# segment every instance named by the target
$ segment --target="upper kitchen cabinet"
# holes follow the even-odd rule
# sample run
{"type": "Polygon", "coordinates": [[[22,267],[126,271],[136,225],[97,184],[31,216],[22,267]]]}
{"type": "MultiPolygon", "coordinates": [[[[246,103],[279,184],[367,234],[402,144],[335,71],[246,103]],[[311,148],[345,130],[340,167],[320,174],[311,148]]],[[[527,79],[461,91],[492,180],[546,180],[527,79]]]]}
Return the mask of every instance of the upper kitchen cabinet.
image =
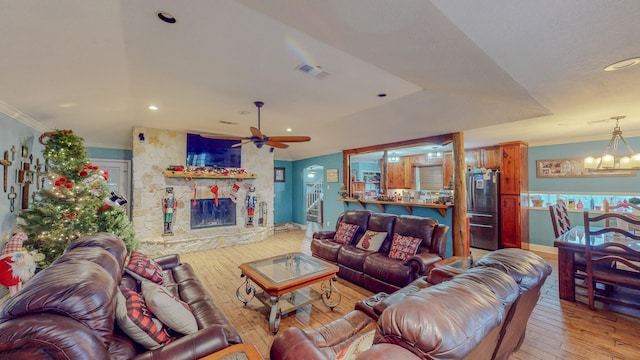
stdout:
{"type": "Polygon", "coordinates": [[[491,147],[477,148],[465,150],[465,163],[467,168],[475,168],[500,169],[500,150],[498,146],[493,146],[491,147]]]}
{"type": "Polygon", "coordinates": [[[413,180],[411,163],[409,157],[401,157],[399,161],[395,162],[389,162],[387,165],[387,188],[392,189],[412,189],[414,181],[413,180]]]}

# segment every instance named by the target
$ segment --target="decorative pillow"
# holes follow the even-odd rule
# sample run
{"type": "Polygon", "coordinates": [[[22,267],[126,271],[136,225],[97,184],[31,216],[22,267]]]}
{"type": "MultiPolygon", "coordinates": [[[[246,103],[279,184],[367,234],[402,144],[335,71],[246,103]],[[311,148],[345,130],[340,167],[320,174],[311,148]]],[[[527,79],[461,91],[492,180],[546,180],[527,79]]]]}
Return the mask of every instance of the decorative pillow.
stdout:
{"type": "Polygon", "coordinates": [[[379,250],[387,235],[387,232],[376,232],[368,229],[356,245],[356,247],[365,250],[373,252],[377,252],[379,250]]]}
{"type": "Polygon", "coordinates": [[[397,259],[403,261],[409,257],[415,254],[422,240],[423,239],[407,236],[403,236],[395,232],[388,257],[393,259],[397,259]]]}
{"type": "Polygon", "coordinates": [[[372,346],[376,329],[363,334],[348,346],[342,349],[335,359],[338,360],[355,360],[358,356],[358,355],[367,350],[372,346]]]}
{"type": "Polygon", "coordinates": [[[359,226],[355,224],[341,223],[338,228],[334,237],[333,241],[340,244],[350,244],[353,238],[359,227],[359,226]]]}
{"type": "Polygon", "coordinates": [[[163,326],[160,320],[156,319],[147,307],[142,296],[134,291],[120,286],[120,291],[117,292],[116,307],[116,321],[121,330],[125,333],[132,339],[148,349],[154,349],[171,341],[171,338],[163,326]]]}
{"type": "Polygon", "coordinates": [[[146,304],[153,314],[165,325],[179,333],[184,334],[192,334],[197,332],[198,328],[196,320],[191,311],[189,305],[172,295],[169,290],[158,284],[148,281],[143,281],[141,285],[141,290],[146,304]]]}
{"type": "Polygon", "coordinates": [[[162,268],[152,259],[146,255],[136,251],[132,251],[129,261],[124,270],[135,278],[140,281],[146,280],[150,280],[158,284],[163,284],[163,279],[162,268]]]}

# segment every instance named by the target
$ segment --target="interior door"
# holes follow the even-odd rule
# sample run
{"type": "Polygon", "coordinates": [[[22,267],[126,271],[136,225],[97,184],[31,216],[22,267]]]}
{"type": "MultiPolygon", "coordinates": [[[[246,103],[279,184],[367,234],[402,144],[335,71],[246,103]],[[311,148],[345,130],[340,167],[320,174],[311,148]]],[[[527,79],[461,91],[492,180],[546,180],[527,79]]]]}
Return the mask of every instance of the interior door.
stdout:
{"type": "Polygon", "coordinates": [[[128,200],[126,207],[127,214],[131,215],[131,199],[132,199],[130,191],[131,177],[130,167],[131,162],[127,160],[99,159],[90,159],[91,163],[98,166],[102,170],[108,171],[109,175],[107,183],[107,187],[111,190],[123,195],[128,200]]]}

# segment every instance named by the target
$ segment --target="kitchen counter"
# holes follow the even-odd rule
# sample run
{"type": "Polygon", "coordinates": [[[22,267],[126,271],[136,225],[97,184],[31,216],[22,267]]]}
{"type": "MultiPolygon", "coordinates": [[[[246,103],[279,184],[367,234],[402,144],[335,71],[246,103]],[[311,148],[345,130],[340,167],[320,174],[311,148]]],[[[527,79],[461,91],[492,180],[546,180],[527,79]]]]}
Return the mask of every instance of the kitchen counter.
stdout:
{"type": "Polygon", "coordinates": [[[408,202],[398,201],[382,201],[365,199],[343,198],[337,198],[336,200],[344,202],[348,207],[350,203],[357,203],[365,209],[365,204],[376,204],[380,208],[382,212],[386,212],[386,206],[404,206],[409,214],[413,214],[413,208],[415,207],[430,208],[435,209],[445,218],[447,214],[447,210],[454,207],[454,205],[448,205],[425,203],[408,202]]]}

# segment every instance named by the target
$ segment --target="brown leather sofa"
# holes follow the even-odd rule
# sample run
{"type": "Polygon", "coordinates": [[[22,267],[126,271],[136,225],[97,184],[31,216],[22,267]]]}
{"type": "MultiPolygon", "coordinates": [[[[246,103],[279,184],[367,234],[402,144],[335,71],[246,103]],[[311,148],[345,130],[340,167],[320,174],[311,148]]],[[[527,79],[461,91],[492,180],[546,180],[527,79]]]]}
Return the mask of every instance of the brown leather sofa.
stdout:
{"type": "Polygon", "coordinates": [[[374,328],[373,345],[358,355],[356,359],[496,359],[505,360],[520,347],[525,337],[526,325],[540,295],[541,288],[552,268],[540,257],[528,251],[517,249],[503,249],[487,254],[466,272],[435,285],[430,285],[425,278],[418,279],[408,286],[393,294],[380,298],[378,305],[358,303],[356,309],[339,319],[317,329],[306,331],[293,327],[283,330],[275,337],[270,350],[271,360],[316,359],[335,359],[338,354],[374,328]],[[380,310],[379,317],[372,307],[380,310]]]}
{"type": "Polygon", "coordinates": [[[381,213],[376,213],[366,210],[348,210],[340,215],[336,222],[336,231],[323,231],[314,233],[311,245],[312,255],[338,265],[339,269],[338,276],[374,292],[384,292],[391,293],[407,285],[417,278],[428,273],[434,263],[445,258],[447,234],[449,227],[433,219],[407,215],[397,215],[381,213]],[[423,239],[416,254],[404,261],[388,258],[394,232],[403,235],[423,239]],[[378,252],[370,252],[356,247],[357,243],[367,230],[388,233],[378,252]],[[350,244],[344,245],[336,243],[332,241],[339,226],[342,222],[359,225],[358,229],[350,244]]]}
{"type": "Polygon", "coordinates": [[[116,297],[119,284],[133,284],[137,281],[123,271],[127,254],[124,242],[114,235],[102,233],[78,239],[69,245],[62,256],[51,265],[38,273],[15,295],[7,300],[0,311],[0,359],[197,359],[234,344],[243,342],[240,336],[215,305],[189,265],[181,263],[178,255],[169,255],[156,260],[163,270],[163,286],[189,305],[198,325],[197,333],[174,338],[172,342],[150,351],[139,346],[119,329],[115,321],[116,297]]]}

